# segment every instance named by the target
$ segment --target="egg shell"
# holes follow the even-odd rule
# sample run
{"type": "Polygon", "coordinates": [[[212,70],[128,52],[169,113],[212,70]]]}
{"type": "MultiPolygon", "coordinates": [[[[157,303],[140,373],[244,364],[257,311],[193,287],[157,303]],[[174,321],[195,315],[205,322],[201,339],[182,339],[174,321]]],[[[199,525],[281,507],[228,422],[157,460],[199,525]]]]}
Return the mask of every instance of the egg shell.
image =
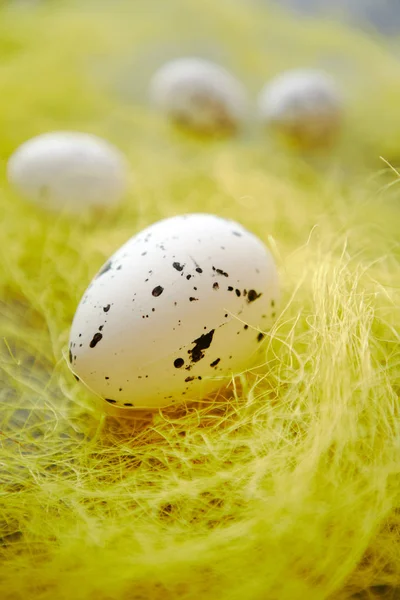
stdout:
{"type": "Polygon", "coordinates": [[[259,116],[264,123],[294,138],[304,145],[319,145],[330,144],[339,130],[342,119],[343,105],[341,95],[335,81],[330,75],[318,70],[292,70],[279,75],[264,86],[258,98],[259,116]]]}
{"type": "Polygon", "coordinates": [[[197,58],[180,58],[167,63],[156,72],[152,79],[150,86],[150,97],[153,104],[174,121],[200,132],[209,133],[236,129],[245,117],[247,104],[246,94],[244,88],[238,80],[226,70],[220,66],[208,61],[197,58]]]}
{"type": "Polygon", "coordinates": [[[91,389],[110,403],[129,408],[156,408],[199,397],[220,386],[235,373],[248,366],[254,357],[275,314],[278,297],[278,275],[273,258],[262,242],[236,222],[205,214],[190,214],[162,220],[133,237],[110,258],[91,283],[77,308],[70,335],[69,358],[73,372],[91,389]]]}
{"type": "Polygon", "coordinates": [[[22,196],[47,208],[78,212],[90,207],[101,207],[110,206],[120,201],[127,189],[128,181],[128,168],[126,159],[120,151],[108,142],[96,136],[85,133],[60,131],[42,134],[29,140],[21,145],[10,158],[8,164],[8,180],[22,196]]]}

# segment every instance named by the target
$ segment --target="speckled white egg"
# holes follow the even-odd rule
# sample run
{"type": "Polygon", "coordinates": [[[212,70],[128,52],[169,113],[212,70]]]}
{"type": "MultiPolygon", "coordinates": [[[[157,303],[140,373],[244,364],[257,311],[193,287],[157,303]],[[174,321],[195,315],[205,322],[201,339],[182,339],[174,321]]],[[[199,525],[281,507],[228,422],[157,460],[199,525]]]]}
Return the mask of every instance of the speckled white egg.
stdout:
{"type": "Polygon", "coordinates": [[[96,136],[85,133],[61,131],[42,134],[29,140],[21,145],[10,158],[8,164],[8,180],[23,197],[51,209],[64,209],[75,212],[84,210],[91,207],[108,207],[120,201],[126,191],[128,183],[128,171],[127,162],[121,152],[110,143],[96,136]]]}
{"type": "Polygon", "coordinates": [[[258,103],[260,118],[267,125],[295,140],[301,145],[308,146],[319,146],[330,145],[340,128],[342,117],[342,98],[335,81],[329,74],[316,70],[295,70],[283,73],[265,85],[259,96],[258,103]]]}
{"type": "Polygon", "coordinates": [[[245,117],[247,101],[244,89],[240,82],[226,70],[217,64],[198,58],[180,58],[167,63],[156,72],[152,79],[150,87],[150,96],[153,104],[168,117],[180,124],[200,132],[209,133],[233,130],[237,128],[245,117]]]}
{"type": "Polygon", "coordinates": [[[188,214],[157,222],[132,238],[115,253],[99,272],[86,291],[76,311],[70,336],[69,355],[71,369],[87,386],[110,403],[121,407],[155,408],[200,397],[226,383],[231,376],[251,364],[275,315],[278,296],[278,280],[276,266],[270,253],[260,240],[237,223],[207,214],[188,214]]]}

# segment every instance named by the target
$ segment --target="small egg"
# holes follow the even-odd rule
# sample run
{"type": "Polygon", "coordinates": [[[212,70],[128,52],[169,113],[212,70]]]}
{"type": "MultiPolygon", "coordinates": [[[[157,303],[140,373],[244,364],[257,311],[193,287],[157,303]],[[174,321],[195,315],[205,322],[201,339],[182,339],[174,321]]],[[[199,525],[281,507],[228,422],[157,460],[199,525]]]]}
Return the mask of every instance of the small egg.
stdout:
{"type": "Polygon", "coordinates": [[[247,101],[244,89],[240,82],[226,70],[217,64],[198,58],[180,58],[167,63],[156,72],[152,79],[150,86],[150,97],[153,104],[163,113],[173,121],[196,131],[204,133],[212,133],[236,130],[245,117],[247,101]]]}
{"type": "Polygon", "coordinates": [[[98,395],[111,404],[128,408],[153,409],[201,397],[227,383],[234,374],[248,367],[254,360],[265,336],[276,315],[278,296],[278,277],[274,260],[262,241],[235,222],[207,214],[189,214],[163,220],[152,225],[129,240],[106,262],[87,289],[76,311],[70,334],[69,359],[71,369],[76,376],[98,395]]]}
{"type": "Polygon", "coordinates": [[[340,129],[342,118],[342,99],[334,79],[326,73],[316,70],[293,70],[281,74],[265,85],[259,96],[258,103],[260,118],[264,123],[301,146],[308,147],[319,147],[330,146],[338,133],[340,129]]]}
{"type": "Polygon", "coordinates": [[[42,134],[29,140],[21,145],[10,158],[8,164],[8,180],[22,196],[47,208],[77,212],[93,207],[107,207],[115,204],[121,200],[127,189],[128,181],[128,172],[127,161],[121,152],[110,143],[94,135],[76,132],[61,131],[42,134]]]}

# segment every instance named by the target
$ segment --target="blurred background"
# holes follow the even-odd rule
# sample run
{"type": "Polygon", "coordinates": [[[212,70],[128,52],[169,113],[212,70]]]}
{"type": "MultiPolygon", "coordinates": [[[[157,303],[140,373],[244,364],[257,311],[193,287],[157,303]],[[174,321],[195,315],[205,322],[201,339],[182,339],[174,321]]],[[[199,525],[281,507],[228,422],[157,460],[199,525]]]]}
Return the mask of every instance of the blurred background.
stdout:
{"type": "Polygon", "coordinates": [[[400,2],[397,0],[274,0],[279,6],[284,6],[300,13],[309,15],[316,14],[320,16],[327,16],[337,18],[346,19],[354,25],[364,28],[375,28],[381,32],[391,35],[396,35],[400,30],[400,2]]]}

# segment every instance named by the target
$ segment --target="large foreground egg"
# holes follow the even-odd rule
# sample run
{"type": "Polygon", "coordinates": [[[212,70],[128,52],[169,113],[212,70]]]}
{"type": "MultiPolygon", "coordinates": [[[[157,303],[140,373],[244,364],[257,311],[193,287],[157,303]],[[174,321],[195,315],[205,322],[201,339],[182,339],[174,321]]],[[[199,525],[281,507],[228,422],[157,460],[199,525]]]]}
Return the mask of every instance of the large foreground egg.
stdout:
{"type": "Polygon", "coordinates": [[[259,96],[258,103],[260,118],[265,124],[295,141],[299,145],[305,147],[321,147],[330,145],[339,131],[342,119],[342,102],[341,95],[333,78],[326,73],[316,70],[299,69],[282,73],[265,85],[259,96]]]}
{"type": "Polygon", "coordinates": [[[236,129],[244,118],[246,111],[246,95],[243,87],[237,79],[221,66],[199,58],[180,58],[167,63],[156,72],[152,79],[150,87],[150,96],[153,104],[168,117],[184,126],[203,133],[211,133],[236,129]]]}
{"type": "Polygon", "coordinates": [[[262,242],[236,222],[205,214],[189,214],[160,221],[133,237],[115,253],[99,272],[86,291],[76,311],[70,336],[69,357],[72,371],[91,389],[110,403],[124,407],[155,408],[197,398],[219,387],[234,374],[250,365],[275,314],[278,294],[277,272],[273,258],[262,242]]]}
{"type": "Polygon", "coordinates": [[[127,163],[122,153],[110,143],[92,134],[76,132],[62,131],[42,134],[29,140],[21,145],[10,158],[8,164],[8,180],[22,196],[47,208],[77,212],[93,207],[106,207],[117,203],[126,192],[128,179],[127,163]]]}

